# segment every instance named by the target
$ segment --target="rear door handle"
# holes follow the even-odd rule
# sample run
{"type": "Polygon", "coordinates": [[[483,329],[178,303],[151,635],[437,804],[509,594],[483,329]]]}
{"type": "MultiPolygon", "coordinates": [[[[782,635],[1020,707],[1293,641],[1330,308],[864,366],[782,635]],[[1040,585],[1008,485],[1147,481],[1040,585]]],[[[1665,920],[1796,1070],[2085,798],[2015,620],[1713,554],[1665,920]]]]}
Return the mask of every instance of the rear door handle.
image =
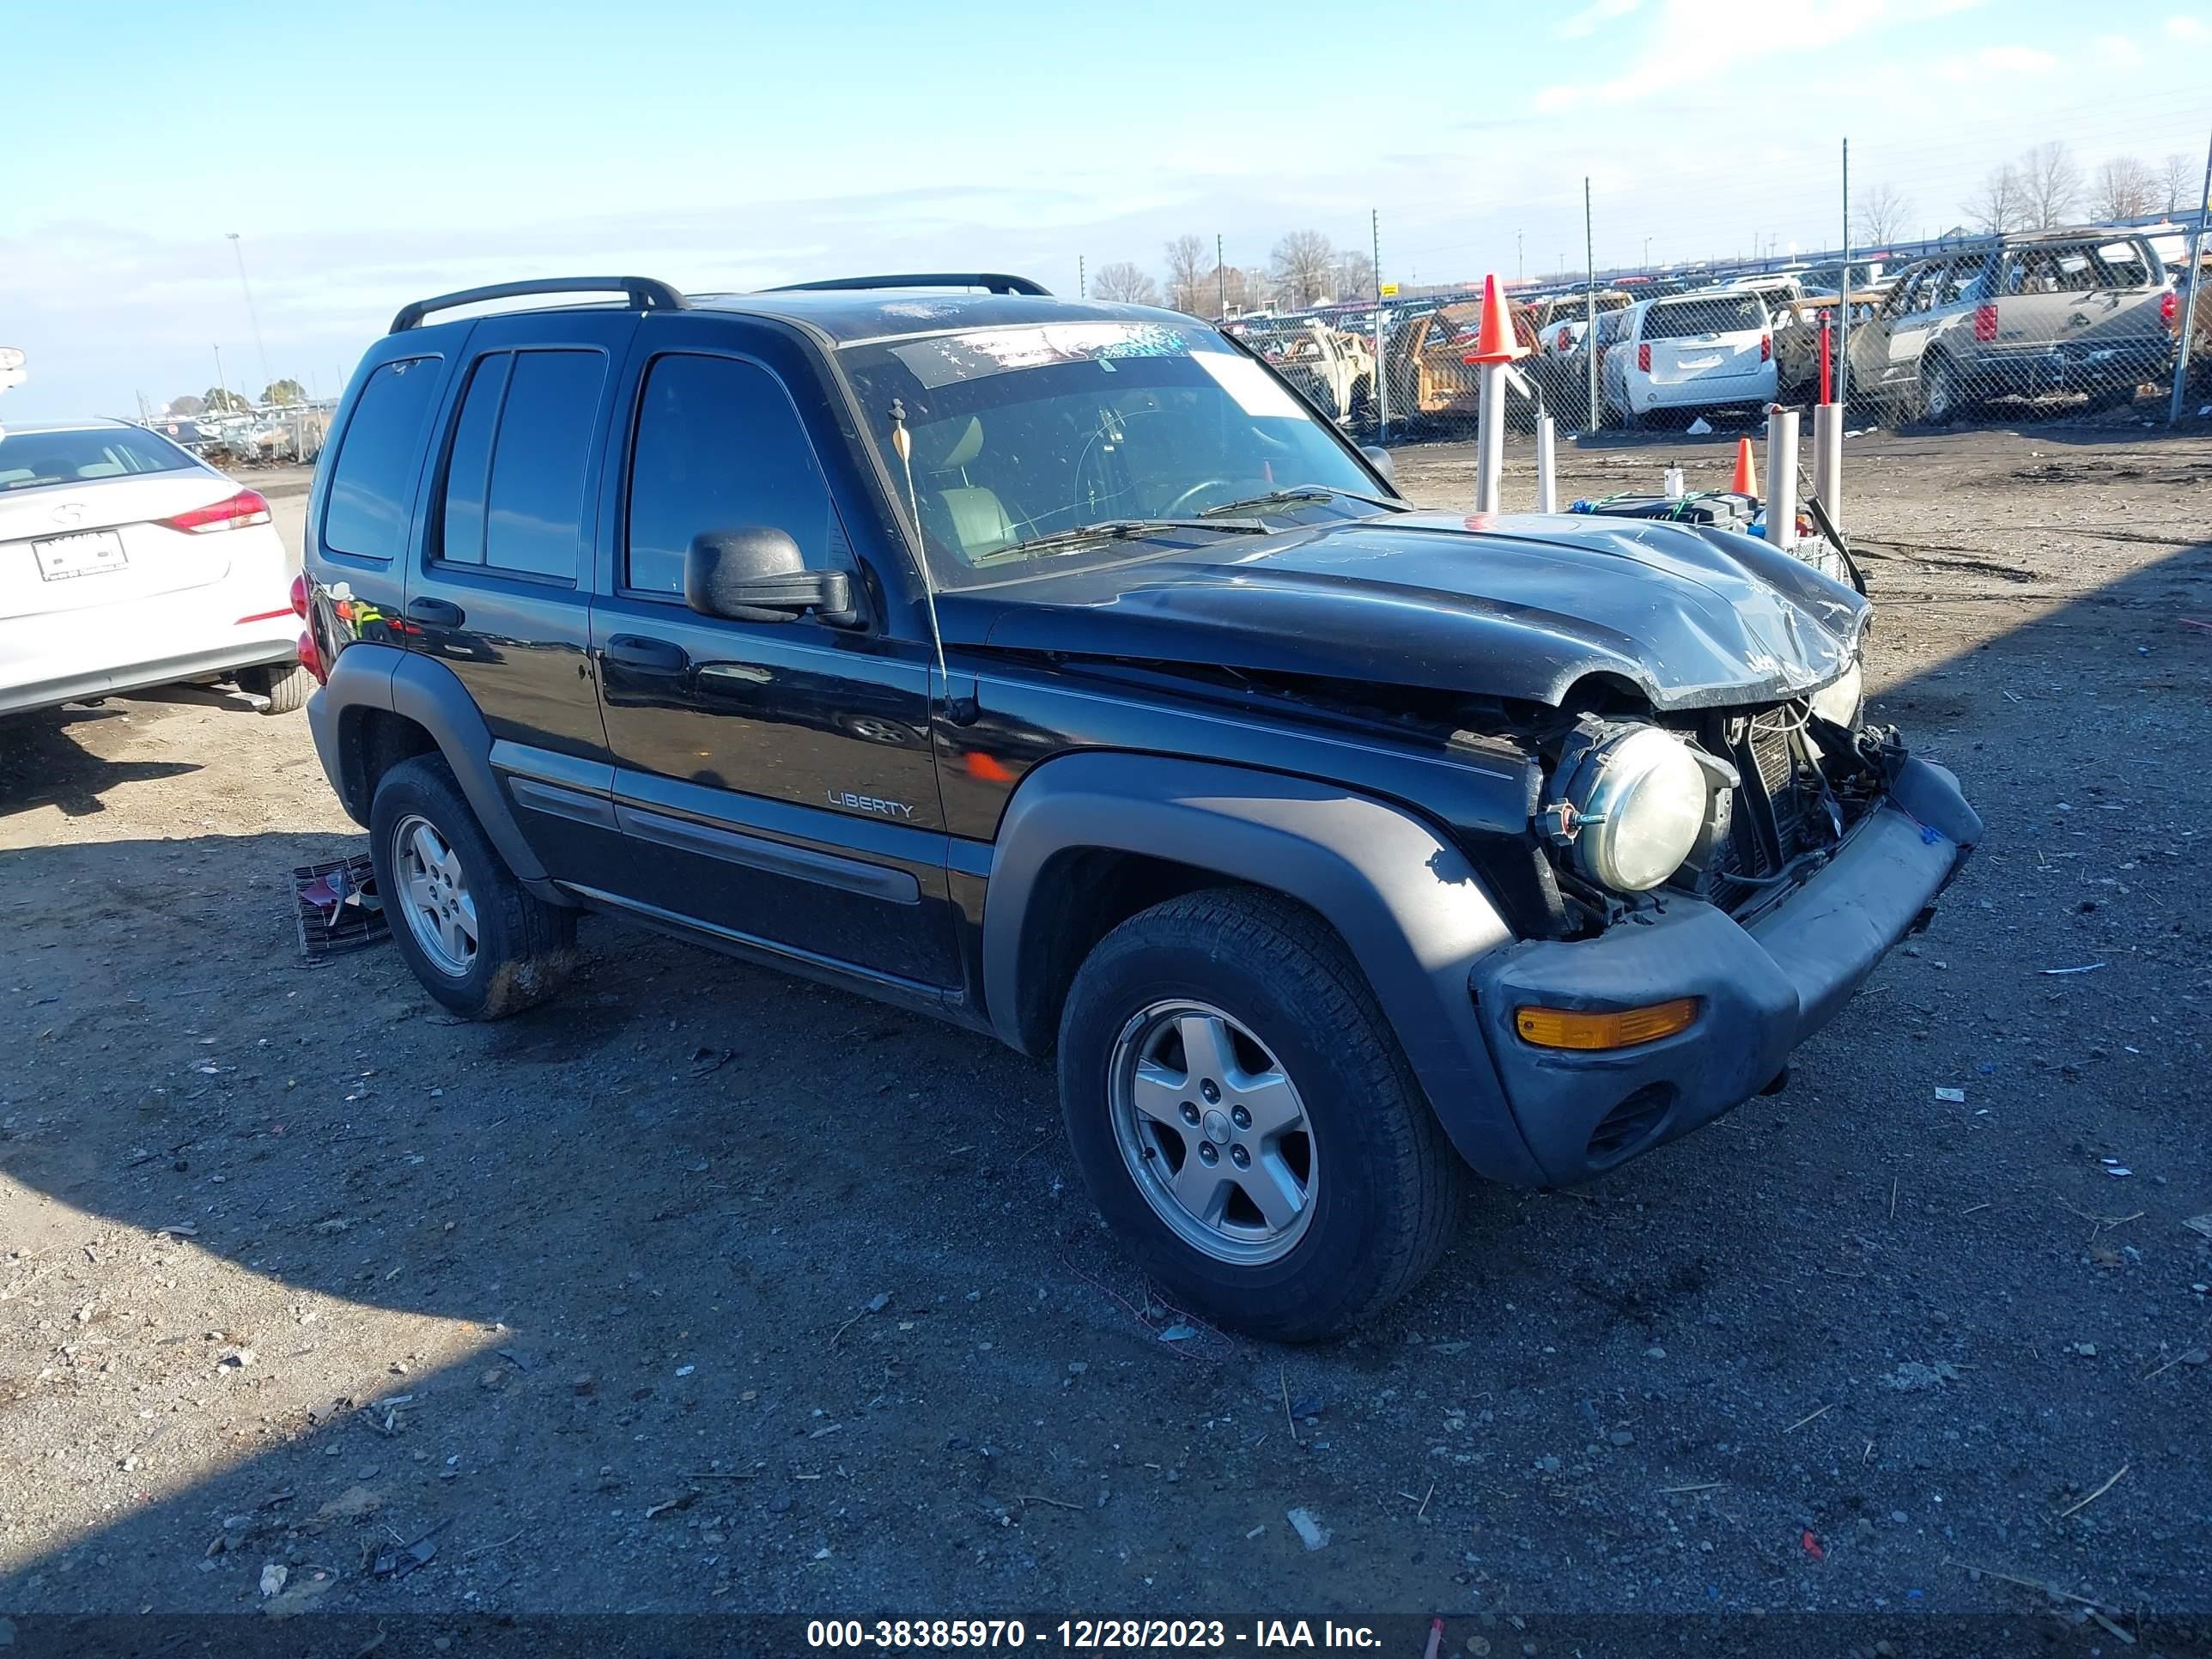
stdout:
{"type": "Polygon", "coordinates": [[[407,605],[407,615],[410,619],[430,625],[448,628],[459,628],[465,620],[464,611],[459,605],[442,599],[425,597],[413,599],[407,605]]]}
{"type": "Polygon", "coordinates": [[[665,673],[679,673],[689,666],[688,653],[672,642],[639,635],[620,635],[610,638],[605,653],[607,661],[620,666],[665,673]]]}

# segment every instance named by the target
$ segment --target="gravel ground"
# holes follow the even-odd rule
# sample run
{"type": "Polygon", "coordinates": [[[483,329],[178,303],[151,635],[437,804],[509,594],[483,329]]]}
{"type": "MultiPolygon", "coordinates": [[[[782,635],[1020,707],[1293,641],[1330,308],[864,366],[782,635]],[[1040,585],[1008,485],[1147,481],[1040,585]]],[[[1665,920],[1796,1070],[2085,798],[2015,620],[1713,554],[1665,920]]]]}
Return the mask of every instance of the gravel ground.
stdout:
{"type": "MultiPolygon", "coordinates": [[[[1871,665],[1878,713],[1963,775],[1991,834],[1938,918],[1802,1056],[1790,1088],[1582,1190],[1476,1194],[1443,1267],[1357,1341],[1290,1352],[1174,1328],[1076,1189],[1047,1069],[974,1037],[598,920],[585,923],[587,974],[563,1004],[489,1028],[447,1021],[386,947],[303,963],[288,908],[289,868],[362,847],[322,781],[301,718],[261,719],[238,698],[191,690],[0,722],[0,1609],[73,1611],[1079,1610],[2045,1610],[2052,1599],[1971,1565],[2138,1613],[2207,1609],[2212,1512],[2205,1458],[2212,1240],[2183,1224],[2212,1209],[2205,1100],[2212,731],[2212,440],[2060,427],[1850,443],[1850,518],[1882,607],[1871,665]],[[420,1570],[378,1577],[375,1558],[427,1537],[420,1570]],[[1287,1516],[1298,1508],[1328,1533],[1310,1553],[1287,1516]]],[[[1571,493],[1652,487],[1668,459],[1717,485],[1730,445],[1676,434],[1569,451],[1571,493]]],[[[1437,504],[1466,501],[1469,448],[1403,451],[1407,488],[1437,504]]]]}

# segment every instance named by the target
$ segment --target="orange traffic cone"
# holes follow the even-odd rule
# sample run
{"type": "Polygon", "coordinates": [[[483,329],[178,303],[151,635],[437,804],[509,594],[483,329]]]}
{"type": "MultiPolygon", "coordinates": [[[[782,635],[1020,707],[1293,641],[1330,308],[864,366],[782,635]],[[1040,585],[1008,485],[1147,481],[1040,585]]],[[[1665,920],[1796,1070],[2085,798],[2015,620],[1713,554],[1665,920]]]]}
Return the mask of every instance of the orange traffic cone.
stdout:
{"type": "Polygon", "coordinates": [[[1495,274],[1486,274],[1476,349],[1462,360],[1470,364],[1504,363],[1511,362],[1525,353],[1516,340],[1507,306],[1495,274]]]}
{"type": "Polygon", "coordinates": [[[1733,493],[1758,499],[1758,490],[1753,456],[1753,445],[1748,436],[1739,439],[1732,489],[1733,493]]]}

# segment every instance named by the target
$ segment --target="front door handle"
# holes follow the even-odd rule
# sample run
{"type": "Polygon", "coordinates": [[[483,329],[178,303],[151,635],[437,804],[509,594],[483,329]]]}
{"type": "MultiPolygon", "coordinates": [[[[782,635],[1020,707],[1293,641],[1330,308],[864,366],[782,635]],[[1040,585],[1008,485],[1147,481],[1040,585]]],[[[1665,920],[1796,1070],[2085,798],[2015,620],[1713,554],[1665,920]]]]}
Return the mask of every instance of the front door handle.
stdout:
{"type": "Polygon", "coordinates": [[[680,673],[689,666],[689,656],[682,647],[672,642],[639,635],[620,635],[610,638],[605,653],[606,659],[615,665],[664,673],[680,673]]]}
{"type": "Polygon", "coordinates": [[[465,619],[461,607],[447,600],[426,597],[413,599],[407,605],[407,615],[412,620],[430,625],[448,628],[459,628],[465,619]]]}

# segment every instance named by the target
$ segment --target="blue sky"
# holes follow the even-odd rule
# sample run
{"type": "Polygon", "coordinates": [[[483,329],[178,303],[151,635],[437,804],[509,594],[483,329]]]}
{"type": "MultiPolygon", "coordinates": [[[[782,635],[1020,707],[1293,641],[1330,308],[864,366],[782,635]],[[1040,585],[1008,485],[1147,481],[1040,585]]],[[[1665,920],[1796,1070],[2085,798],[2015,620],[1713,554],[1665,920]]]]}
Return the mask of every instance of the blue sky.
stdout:
{"type": "Polygon", "coordinates": [[[10,8],[0,112],[10,184],[0,211],[0,342],[29,352],[31,380],[0,399],[0,418],[133,409],[212,384],[218,343],[231,385],[264,380],[227,232],[240,233],[270,371],[330,393],[404,300],[503,276],[623,268],[708,289],[904,266],[1016,269],[1073,293],[1078,261],[1134,260],[1158,275],[1167,237],[1222,234],[1231,263],[1256,266],[1284,231],[1309,228],[1361,245],[1378,210],[1385,276],[1430,281],[1581,261],[1583,177],[1591,176],[1600,264],[1833,245],[1840,216],[1839,140],[1851,136],[1855,184],[1889,185],[1916,230],[1947,228],[1988,167],[2047,139],[2067,143],[2087,173],[2119,154],[2202,169],[2212,111],[2212,2],[2092,7],[2036,0],[1597,0],[1583,10],[1481,4],[1036,5],[579,4],[568,0],[200,5],[115,0],[98,7],[10,8]]]}

